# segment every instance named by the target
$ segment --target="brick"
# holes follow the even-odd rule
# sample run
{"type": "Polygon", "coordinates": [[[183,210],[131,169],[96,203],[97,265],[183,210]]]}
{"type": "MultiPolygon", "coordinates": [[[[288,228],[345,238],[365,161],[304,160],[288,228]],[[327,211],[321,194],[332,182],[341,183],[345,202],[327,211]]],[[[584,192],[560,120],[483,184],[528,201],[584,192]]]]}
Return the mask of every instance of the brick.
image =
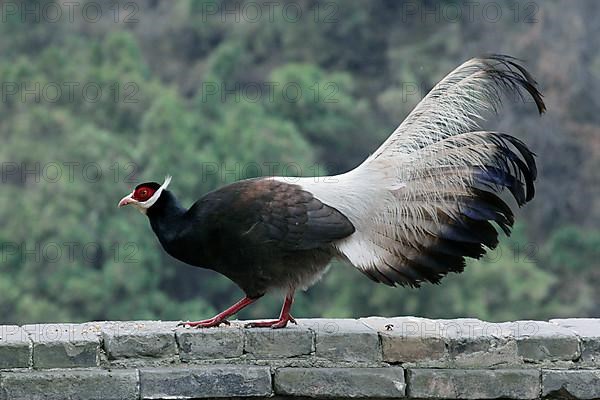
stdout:
{"type": "Polygon", "coordinates": [[[24,329],[15,325],[2,325],[0,328],[0,369],[19,368],[29,368],[32,346],[28,335],[24,329]]]}
{"type": "Polygon", "coordinates": [[[515,339],[503,328],[502,324],[489,323],[475,319],[470,319],[438,320],[442,327],[442,336],[447,344],[449,353],[448,366],[459,368],[504,368],[520,364],[521,360],[517,353],[517,344],[515,339]]]}
{"type": "Polygon", "coordinates": [[[272,392],[271,376],[269,367],[259,366],[210,365],[202,367],[190,368],[162,368],[144,369],[140,370],[141,388],[141,399],[160,399],[167,398],[186,399],[209,398],[220,398],[262,396],[270,396],[272,392]]]}
{"type": "Polygon", "coordinates": [[[179,348],[180,360],[187,361],[201,359],[230,358],[240,357],[243,353],[243,343],[244,345],[243,333],[239,327],[229,326],[224,327],[203,329],[191,328],[181,328],[177,329],[176,334],[177,341],[179,348]]]}
{"type": "Polygon", "coordinates": [[[411,398],[430,399],[493,399],[497,398],[516,399],[535,399],[539,397],[540,389],[540,371],[531,369],[493,370],[428,369],[409,369],[408,374],[408,384],[409,390],[408,394],[411,398]]]}
{"type": "Polygon", "coordinates": [[[284,358],[293,357],[311,354],[314,350],[314,332],[300,322],[299,325],[289,325],[284,329],[256,328],[248,328],[243,329],[244,337],[244,352],[253,357],[270,359],[277,358],[284,358]]]}
{"type": "Polygon", "coordinates": [[[550,398],[565,398],[588,399],[596,399],[600,398],[600,370],[573,370],[569,371],[563,370],[542,370],[542,396],[550,398]]]}
{"type": "Polygon", "coordinates": [[[480,368],[484,367],[503,368],[515,366],[527,362],[544,362],[576,360],[580,354],[578,338],[572,331],[547,322],[539,321],[521,321],[501,323],[493,323],[485,322],[474,319],[456,319],[454,320],[440,320],[442,335],[448,344],[451,362],[448,366],[480,368]]]}
{"type": "Polygon", "coordinates": [[[64,370],[17,372],[2,372],[0,384],[6,399],[15,400],[62,400],[66,399],[89,400],[130,400],[138,399],[138,375],[136,370],[118,370],[108,371],[97,369],[70,369],[64,370]]]}
{"type": "Polygon", "coordinates": [[[110,359],[146,357],[155,358],[174,357],[177,353],[177,347],[175,339],[175,334],[176,322],[163,322],[141,321],[139,322],[122,322],[106,323],[102,324],[102,334],[104,342],[104,347],[110,359]]]}
{"type": "Polygon", "coordinates": [[[579,340],[573,331],[551,323],[540,321],[516,321],[502,324],[517,341],[517,346],[518,354],[523,360],[536,362],[547,361],[575,360],[580,357],[579,340]]]}
{"type": "Polygon", "coordinates": [[[381,361],[382,355],[377,331],[357,320],[351,319],[311,319],[309,320],[298,320],[299,324],[309,326],[311,330],[315,332],[316,337],[315,342],[315,352],[316,356],[335,361],[358,362],[381,361]]]}
{"type": "Polygon", "coordinates": [[[442,325],[436,321],[422,318],[410,317],[382,318],[382,317],[360,318],[361,322],[378,331],[380,336],[383,355],[383,360],[387,362],[415,362],[435,360],[441,360],[446,354],[445,343],[442,336],[442,325]]]}
{"type": "Polygon", "coordinates": [[[404,397],[406,386],[404,378],[404,369],[397,367],[388,367],[386,368],[281,368],[276,371],[274,377],[275,393],[279,395],[317,397],[315,398],[348,397],[391,398],[404,397]]]}
{"type": "Polygon", "coordinates": [[[575,333],[579,338],[581,346],[581,360],[582,362],[596,366],[600,366],[600,319],[582,318],[574,318],[572,319],[556,319],[549,321],[552,323],[575,333]]]}
{"type": "Polygon", "coordinates": [[[51,368],[63,368],[94,367],[98,365],[99,361],[100,344],[99,327],[93,324],[37,324],[33,325],[27,325],[23,327],[33,342],[33,367],[42,369],[51,368]]]}

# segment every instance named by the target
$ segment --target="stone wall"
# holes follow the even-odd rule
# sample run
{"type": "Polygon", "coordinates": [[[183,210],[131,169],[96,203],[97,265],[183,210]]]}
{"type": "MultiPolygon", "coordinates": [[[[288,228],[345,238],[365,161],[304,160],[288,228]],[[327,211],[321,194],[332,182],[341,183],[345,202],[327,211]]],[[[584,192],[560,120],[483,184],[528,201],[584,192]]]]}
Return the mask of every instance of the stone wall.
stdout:
{"type": "Polygon", "coordinates": [[[395,318],[372,317],[363,319],[305,319],[283,330],[245,329],[238,321],[227,327],[204,329],[176,328],[176,322],[96,322],[81,324],[50,324],[0,327],[0,400],[71,399],[174,399],[246,397],[390,398],[443,399],[535,399],[542,398],[587,399],[600,398],[600,320],[582,319],[488,323],[473,319],[433,320],[409,317],[395,318]]]}

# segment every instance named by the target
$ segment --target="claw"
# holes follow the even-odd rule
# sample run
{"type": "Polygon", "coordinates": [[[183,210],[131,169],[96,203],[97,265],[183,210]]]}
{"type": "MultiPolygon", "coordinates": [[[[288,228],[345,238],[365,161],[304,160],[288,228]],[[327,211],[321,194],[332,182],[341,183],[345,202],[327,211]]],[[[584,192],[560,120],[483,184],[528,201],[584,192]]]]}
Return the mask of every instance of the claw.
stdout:
{"type": "Polygon", "coordinates": [[[181,326],[193,328],[202,328],[217,327],[222,324],[231,325],[229,321],[225,319],[219,319],[211,318],[211,319],[199,321],[191,322],[189,321],[185,322],[181,322],[176,326],[181,326]]]}
{"type": "Polygon", "coordinates": [[[290,322],[297,324],[296,320],[291,316],[290,311],[293,301],[293,297],[294,293],[293,288],[286,296],[279,318],[280,319],[269,321],[264,321],[252,322],[245,324],[245,328],[260,327],[269,327],[273,329],[277,329],[286,327],[289,321],[290,322]]]}
{"type": "Polygon", "coordinates": [[[244,325],[245,328],[254,328],[269,327],[273,329],[278,329],[286,327],[289,322],[297,324],[296,320],[290,315],[289,316],[278,319],[279,320],[263,321],[251,322],[244,325]]]}
{"type": "Polygon", "coordinates": [[[215,327],[221,324],[231,325],[226,318],[231,316],[235,314],[240,310],[257,300],[260,297],[250,298],[246,296],[235,304],[224,311],[209,319],[193,322],[188,321],[186,322],[180,322],[176,325],[178,326],[202,328],[215,327]]]}

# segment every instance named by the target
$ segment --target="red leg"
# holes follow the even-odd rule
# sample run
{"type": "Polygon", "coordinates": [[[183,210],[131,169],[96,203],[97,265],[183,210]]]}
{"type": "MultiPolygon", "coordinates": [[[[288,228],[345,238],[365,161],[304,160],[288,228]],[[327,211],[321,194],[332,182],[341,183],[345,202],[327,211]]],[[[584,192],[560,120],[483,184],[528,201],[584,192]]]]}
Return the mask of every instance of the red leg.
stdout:
{"type": "Polygon", "coordinates": [[[287,326],[288,322],[296,323],[295,319],[291,316],[290,312],[293,302],[294,294],[294,290],[290,290],[286,296],[282,308],[280,315],[278,320],[252,322],[245,325],[246,328],[255,327],[270,327],[274,329],[283,328],[287,326]]]}
{"type": "Polygon", "coordinates": [[[193,322],[182,322],[177,325],[180,326],[199,327],[203,328],[219,326],[222,323],[229,325],[229,323],[226,318],[237,313],[242,309],[256,301],[259,297],[255,298],[251,298],[246,296],[242,299],[224,311],[209,319],[193,322]]]}

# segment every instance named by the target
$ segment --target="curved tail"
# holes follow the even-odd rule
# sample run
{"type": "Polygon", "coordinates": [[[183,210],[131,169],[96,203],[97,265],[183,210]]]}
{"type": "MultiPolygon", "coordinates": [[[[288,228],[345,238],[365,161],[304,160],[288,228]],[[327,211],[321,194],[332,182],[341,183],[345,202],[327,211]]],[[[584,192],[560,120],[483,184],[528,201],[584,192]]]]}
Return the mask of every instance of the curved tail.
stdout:
{"type": "Polygon", "coordinates": [[[545,105],[531,75],[511,57],[494,55],[469,60],[440,81],[381,146],[356,169],[320,182],[304,178],[299,184],[323,202],[345,214],[357,229],[352,235],[334,243],[341,256],[374,280],[390,285],[418,286],[425,281],[436,283],[449,272],[461,272],[465,265],[465,257],[480,258],[487,248],[493,249],[498,243],[498,233],[492,222],[508,235],[514,222],[513,213],[501,194],[509,192],[520,207],[533,198],[536,169],[534,155],[523,142],[507,134],[481,130],[480,125],[486,115],[498,111],[504,92],[531,95],[540,114],[545,111],[545,105]]]}

